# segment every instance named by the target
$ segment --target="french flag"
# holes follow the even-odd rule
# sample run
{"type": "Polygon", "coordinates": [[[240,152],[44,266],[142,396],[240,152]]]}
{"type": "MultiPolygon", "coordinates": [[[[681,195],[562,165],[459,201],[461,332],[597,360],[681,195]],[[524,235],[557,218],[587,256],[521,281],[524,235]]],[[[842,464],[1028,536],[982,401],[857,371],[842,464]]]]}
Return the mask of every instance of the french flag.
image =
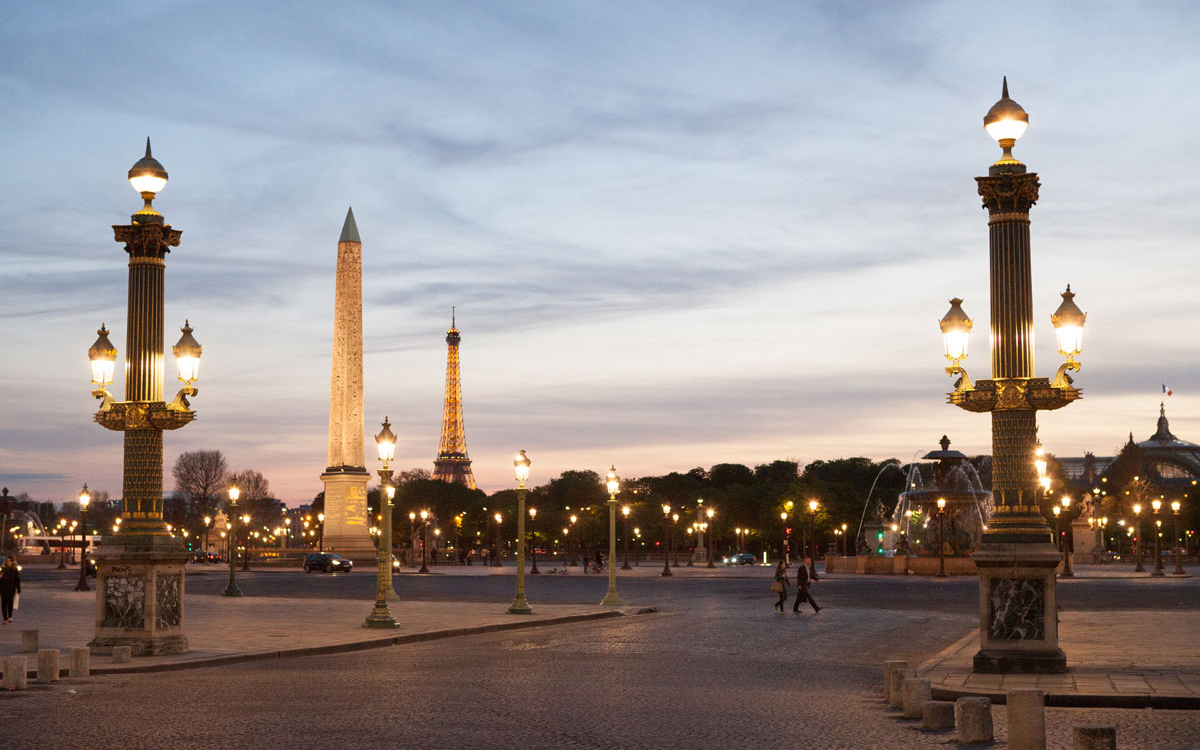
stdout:
{"type": "Polygon", "coordinates": [[[1162,393],[1168,396],[1173,396],[1173,391],[1164,384],[1162,384],[1162,393]]]}

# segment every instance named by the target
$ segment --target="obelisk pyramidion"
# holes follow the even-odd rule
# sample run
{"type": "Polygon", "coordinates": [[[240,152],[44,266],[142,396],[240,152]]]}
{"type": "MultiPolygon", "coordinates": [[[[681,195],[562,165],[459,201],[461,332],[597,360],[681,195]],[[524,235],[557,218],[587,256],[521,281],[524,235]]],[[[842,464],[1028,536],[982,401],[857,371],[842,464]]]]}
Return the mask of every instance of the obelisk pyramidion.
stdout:
{"type": "Polygon", "coordinates": [[[364,462],[362,301],[361,285],[362,245],[351,208],[347,214],[338,244],[335,296],[327,468],[321,476],[325,486],[323,548],[353,559],[373,559],[376,553],[369,532],[367,497],[368,474],[364,462]]]}

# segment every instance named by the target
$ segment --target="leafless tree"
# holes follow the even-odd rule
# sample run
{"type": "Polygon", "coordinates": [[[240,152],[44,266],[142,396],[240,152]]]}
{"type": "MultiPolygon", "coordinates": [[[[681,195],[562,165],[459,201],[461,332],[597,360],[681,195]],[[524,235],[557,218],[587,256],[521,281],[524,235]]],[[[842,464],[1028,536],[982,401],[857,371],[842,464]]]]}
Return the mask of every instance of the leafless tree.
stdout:
{"type": "Polygon", "coordinates": [[[241,512],[248,513],[255,519],[255,523],[275,523],[276,507],[266,507],[263,501],[270,498],[269,482],[261,472],[248,469],[231,473],[227,478],[227,486],[237,486],[240,491],[239,505],[243,508],[241,512]]]}
{"type": "Polygon", "coordinates": [[[408,470],[399,472],[396,482],[398,484],[404,484],[412,481],[421,480],[428,480],[433,477],[431,471],[425,468],[415,467],[408,470]]]}
{"type": "Polygon", "coordinates": [[[177,459],[173,468],[176,493],[183,495],[193,506],[196,515],[212,515],[215,502],[220,492],[228,486],[228,467],[223,454],[217,450],[202,450],[182,453],[177,459]]]}

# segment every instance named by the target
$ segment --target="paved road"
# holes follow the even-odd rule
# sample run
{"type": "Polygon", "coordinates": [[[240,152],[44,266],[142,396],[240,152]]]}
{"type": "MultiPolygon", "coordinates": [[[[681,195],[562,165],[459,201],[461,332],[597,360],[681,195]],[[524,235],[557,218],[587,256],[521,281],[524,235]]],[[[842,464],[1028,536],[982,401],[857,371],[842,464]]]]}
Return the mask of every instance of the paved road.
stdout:
{"type": "MultiPolygon", "coordinates": [[[[765,579],[629,579],[621,589],[629,602],[661,606],[661,614],[520,632],[491,634],[349,654],[286,660],[168,674],[115,676],[0,696],[0,744],[7,748],[45,747],[45,737],[72,738],[87,748],[390,748],[689,748],[930,748],[952,739],[926,736],[881,706],[877,693],[881,661],[898,656],[920,663],[975,626],[974,580],[889,579],[825,579],[814,592],[826,609],[820,615],[773,614],[765,579]]],[[[1070,725],[1097,721],[1119,725],[1121,747],[1194,748],[1198,713],[1053,709],[1048,712],[1051,747],[1068,748],[1070,725]]],[[[1146,597],[1173,607],[1198,606],[1200,586],[1186,581],[1069,581],[1062,587],[1069,606],[1100,610],[1146,597]]],[[[398,582],[402,596],[478,601],[508,597],[513,578],[405,577],[398,582]]],[[[264,572],[246,577],[244,588],[279,594],[361,596],[370,589],[370,576],[324,577],[264,572]]],[[[602,577],[568,576],[530,579],[533,601],[590,601],[604,595],[602,577]]],[[[189,588],[200,595],[220,588],[218,578],[190,577],[189,588]]],[[[1004,737],[1003,708],[995,710],[998,736],[1004,737]]]]}

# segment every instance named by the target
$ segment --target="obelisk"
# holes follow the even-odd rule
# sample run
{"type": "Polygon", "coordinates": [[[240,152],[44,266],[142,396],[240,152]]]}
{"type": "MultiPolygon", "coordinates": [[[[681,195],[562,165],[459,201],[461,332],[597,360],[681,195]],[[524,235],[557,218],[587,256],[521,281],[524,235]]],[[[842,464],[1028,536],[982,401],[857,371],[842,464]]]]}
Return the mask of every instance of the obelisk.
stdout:
{"type": "Polygon", "coordinates": [[[364,464],[363,365],[361,272],[362,266],[362,245],[351,208],[347,214],[338,244],[334,315],[327,468],[321,476],[325,488],[323,548],[354,560],[373,560],[376,553],[369,531],[367,497],[368,474],[364,464]]]}

